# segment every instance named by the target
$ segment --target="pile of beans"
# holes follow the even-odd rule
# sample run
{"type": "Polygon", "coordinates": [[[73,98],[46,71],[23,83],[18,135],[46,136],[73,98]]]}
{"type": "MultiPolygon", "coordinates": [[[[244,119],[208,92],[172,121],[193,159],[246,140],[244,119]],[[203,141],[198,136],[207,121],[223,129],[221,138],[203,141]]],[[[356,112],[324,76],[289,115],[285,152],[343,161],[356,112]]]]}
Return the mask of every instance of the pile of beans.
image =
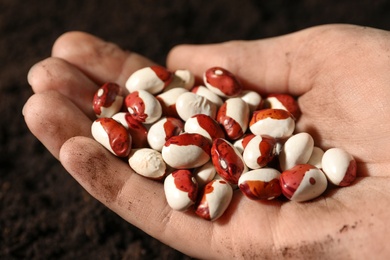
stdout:
{"type": "Polygon", "coordinates": [[[167,202],[172,209],[182,211],[193,209],[197,215],[208,220],[216,220],[225,212],[232,198],[234,189],[239,189],[248,198],[254,200],[272,200],[282,195],[291,200],[301,202],[311,200],[323,194],[329,182],[337,186],[348,186],[356,179],[356,162],[352,156],[340,148],[332,148],[325,151],[315,145],[312,137],[307,132],[294,133],[296,121],[300,118],[300,110],[296,99],[286,94],[272,94],[263,98],[256,92],[244,89],[239,80],[229,71],[220,67],[213,67],[204,72],[203,85],[195,85],[194,75],[189,70],[179,70],[172,72],[161,66],[149,66],[141,69],[133,73],[126,82],[126,88],[122,88],[115,83],[106,83],[99,88],[93,99],[93,108],[97,117],[91,128],[94,139],[115,155],[126,159],[134,172],[148,178],[163,182],[167,202]]]}

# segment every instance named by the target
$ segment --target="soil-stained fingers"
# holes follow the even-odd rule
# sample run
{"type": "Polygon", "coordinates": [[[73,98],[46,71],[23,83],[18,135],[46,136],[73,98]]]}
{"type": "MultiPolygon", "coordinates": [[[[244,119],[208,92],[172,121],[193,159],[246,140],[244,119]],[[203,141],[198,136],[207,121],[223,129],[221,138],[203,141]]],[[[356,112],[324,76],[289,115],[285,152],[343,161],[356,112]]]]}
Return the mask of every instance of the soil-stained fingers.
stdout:
{"type": "Polygon", "coordinates": [[[78,68],[99,85],[106,82],[115,82],[123,87],[127,79],[133,72],[141,68],[155,64],[152,61],[134,52],[122,50],[119,46],[83,32],[68,32],[59,37],[55,43],[52,50],[52,56],[64,59],[78,68]]]}

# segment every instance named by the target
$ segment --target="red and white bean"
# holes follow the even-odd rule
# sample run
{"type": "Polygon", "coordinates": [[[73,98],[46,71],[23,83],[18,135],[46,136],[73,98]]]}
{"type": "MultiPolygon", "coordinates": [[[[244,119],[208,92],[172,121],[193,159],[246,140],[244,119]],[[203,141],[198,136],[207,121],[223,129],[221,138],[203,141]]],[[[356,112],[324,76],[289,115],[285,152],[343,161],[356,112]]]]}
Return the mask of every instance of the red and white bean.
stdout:
{"type": "Polygon", "coordinates": [[[213,180],[216,175],[216,170],[211,160],[205,164],[199,167],[194,169],[193,174],[200,188],[204,186],[212,180],[213,180]]]}
{"type": "Polygon", "coordinates": [[[207,70],[203,76],[205,86],[199,85],[194,88],[195,78],[189,70],[178,70],[173,73],[160,66],[150,66],[134,72],[127,80],[126,87],[130,94],[123,98],[120,86],[115,83],[106,83],[97,90],[93,100],[93,108],[98,118],[92,123],[91,130],[93,138],[117,157],[127,157],[130,168],[135,172],[149,179],[164,180],[164,192],[169,206],[175,210],[184,211],[194,206],[195,213],[201,217],[212,221],[221,217],[228,207],[233,195],[233,189],[239,188],[246,197],[255,200],[267,200],[274,199],[282,195],[291,200],[299,202],[317,198],[326,190],[328,181],[339,186],[348,186],[356,179],[356,160],[343,149],[333,148],[325,151],[315,146],[313,138],[307,133],[294,133],[295,125],[301,114],[297,101],[293,96],[286,94],[270,94],[264,99],[255,91],[245,90],[239,80],[229,71],[220,67],[214,67],[207,70]],[[120,112],[124,107],[129,112],[120,112]]]}
{"type": "Polygon", "coordinates": [[[191,171],[185,169],[181,169],[173,172],[166,177],[164,181],[164,190],[167,202],[172,209],[179,211],[185,211],[196,202],[198,191],[198,185],[195,179],[192,175],[191,171]]]}
{"type": "Polygon", "coordinates": [[[110,117],[121,110],[123,102],[123,97],[121,94],[121,90],[119,85],[115,83],[105,83],[98,89],[94,96],[93,101],[93,109],[95,114],[98,118],[105,117],[110,117]]]}
{"type": "Polygon", "coordinates": [[[216,169],[217,174],[221,176],[225,180],[232,184],[237,184],[239,179],[242,174],[248,170],[246,165],[241,154],[231,143],[226,140],[222,138],[214,139],[211,151],[211,156],[213,164],[216,169]]]}
{"type": "Polygon", "coordinates": [[[162,151],[162,149],[167,140],[174,136],[176,136],[182,133],[184,128],[184,123],[180,119],[171,117],[164,117],[152,125],[149,129],[147,137],[147,140],[150,147],[158,151],[162,151]]]}
{"type": "Polygon", "coordinates": [[[184,93],[188,92],[189,91],[183,88],[173,88],[156,96],[157,100],[160,102],[162,109],[162,115],[168,117],[175,117],[179,118],[176,107],[176,103],[179,96],[184,93]]]}
{"type": "Polygon", "coordinates": [[[251,139],[257,136],[251,133],[247,133],[249,134],[246,134],[242,137],[234,142],[233,145],[242,155],[243,153],[245,148],[251,139]]]}
{"type": "Polygon", "coordinates": [[[260,109],[262,102],[262,98],[260,94],[254,91],[248,90],[243,90],[239,96],[239,97],[247,103],[249,107],[250,112],[252,113],[257,110],[260,109]]]}
{"type": "Polygon", "coordinates": [[[203,136],[198,134],[187,133],[183,133],[183,134],[171,137],[164,145],[162,149],[162,155],[165,162],[170,166],[177,169],[186,169],[195,168],[201,166],[206,163],[210,159],[210,155],[211,145],[209,140],[203,136]]]}
{"type": "Polygon", "coordinates": [[[229,71],[223,68],[219,67],[213,67],[205,71],[203,78],[205,86],[218,95],[222,97],[234,97],[240,94],[243,88],[239,80],[229,71]]]}
{"type": "Polygon", "coordinates": [[[243,194],[249,198],[253,200],[270,200],[279,197],[282,193],[281,187],[279,182],[280,174],[278,170],[271,168],[262,168],[260,169],[252,170],[245,173],[240,176],[239,180],[238,185],[243,194]]]}
{"type": "Polygon", "coordinates": [[[175,77],[180,79],[182,83],[181,82],[180,87],[184,88],[188,90],[189,90],[193,87],[195,82],[195,78],[192,72],[188,70],[177,70],[173,73],[175,77]]]}
{"type": "Polygon", "coordinates": [[[307,201],[316,198],[322,194],[326,190],[327,186],[327,179],[324,173],[319,169],[311,165],[307,164],[300,164],[295,166],[288,170],[282,172],[280,177],[280,181],[282,192],[284,196],[291,200],[299,202],[307,201]]]}
{"type": "Polygon", "coordinates": [[[127,89],[130,93],[141,90],[145,90],[152,94],[156,94],[161,92],[164,88],[170,84],[173,79],[173,74],[165,68],[161,66],[149,66],[151,67],[146,67],[138,70],[131,74],[127,80],[125,84],[127,89]]]}
{"type": "Polygon", "coordinates": [[[242,99],[237,97],[238,98],[230,98],[225,101],[223,105],[219,108],[216,119],[222,126],[227,136],[231,140],[236,140],[243,136],[246,131],[248,127],[249,117],[250,113],[248,104],[242,99]]]}
{"type": "Polygon", "coordinates": [[[91,132],[94,139],[101,144],[108,150],[115,155],[119,157],[127,157],[131,151],[132,145],[132,138],[128,131],[122,124],[111,118],[100,118],[95,120],[92,124],[91,128],[91,132]]]}
{"type": "Polygon", "coordinates": [[[281,109],[261,109],[263,110],[258,110],[254,112],[250,121],[249,126],[252,133],[258,135],[267,135],[271,136],[275,138],[286,138],[292,135],[295,128],[295,122],[292,116],[288,111],[281,109]]]}
{"type": "Polygon", "coordinates": [[[214,139],[219,138],[225,138],[225,135],[221,127],[216,120],[207,115],[203,114],[198,114],[193,116],[186,121],[184,125],[184,131],[188,133],[196,133],[202,135],[212,142],[214,139]]]}
{"type": "Polygon", "coordinates": [[[356,169],[357,167],[355,159],[348,153],[344,150],[339,148],[332,148],[324,152],[322,159],[322,169],[326,175],[329,181],[335,185],[340,186],[347,186],[351,184],[356,178],[356,169]]]}
{"type": "Polygon", "coordinates": [[[233,189],[230,184],[223,180],[213,180],[206,185],[202,190],[200,202],[196,205],[195,213],[199,216],[207,220],[214,221],[221,217],[228,207],[232,199],[233,193],[233,189]]]}
{"type": "Polygon", "coordinates": [[[290,95],[286,94],[271,94],[266,97],[264,106],[267,108],[278,109],[283,109],[290,112],[293,116],[295,120],[298,120],[301,114],[301,112],[298,104],[295,98],[290,95]]]}
{"type": "Polygon", "coordinates": [[[131,115],[138,121],[143,123],[148,124],[152,123],[156,121],[161,117],[162,113],[162,109],[161,105],[157,99],[153,95],[148,92],[144,90],[139,90],[133,92],[126,96],[125,103],[128,110],[131,115]]]}
{"type": "Polygon", "coordinates": [[[324,152],[321,148],[314,146],[313,149],[312,153],[308,162],[307,163],[312,165],[320,169],[322,168],[322,159],[324,152]]]}
{"type": "Polygon", "coordinates": [[[148,146],[147,136],[148,132],[147,128],[140,122],[133,118],[129,112],[120,112],[116,114],[111,117],[116,120],[122,124],[128,131],[129,133],[132,137],[132,148],[143,148],[148,146]]]}
{"type": "Polygon", "coordinates": [[[248,168],[253,169],[258,169],[266,166],[270,162],[272,161],[276,153],[275,149],[276,141],[273,137],[257,135],[250,139],[250,140],[246,145],[243,153],[243,157],[244,161],[248,168]]]}

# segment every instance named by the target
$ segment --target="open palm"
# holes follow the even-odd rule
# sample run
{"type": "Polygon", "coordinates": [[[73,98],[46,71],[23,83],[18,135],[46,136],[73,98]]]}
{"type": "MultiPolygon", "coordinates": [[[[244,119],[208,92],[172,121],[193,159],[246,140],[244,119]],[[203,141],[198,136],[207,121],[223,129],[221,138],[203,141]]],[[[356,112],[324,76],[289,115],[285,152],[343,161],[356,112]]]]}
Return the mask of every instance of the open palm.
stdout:
{"type": "Polygon", "coordinates": [[[324,148],[341,147],[353,155],[358,163],[358,178],[351,186],[342,188],[330,187],[323,196],[313,201],[302,203],[278,200],[267,202],[251,201],[236,191],[232,202],[225,214],[215,222],[206,221],[192,214],[172,211],[165,201],[162,184],[142,177],[132,172],[127,163],[113,156],[91,138],[90,127],[94,116],[91,105],[92,98],[97,88],[104,82],[113,81],[123,86],[128,76],[137,69],[154,64],[138,54],[123,51],[113,44],[105,42],[90,35],[78,32],[67,33],[58,39],[53,48],[52,57],[37,63],[30,71],[28,79],[35,93],[26,103],[23,112],[27,124],[32,132],[87,191],[126,220],[165,243],[189,255],[199,258],[325,258],[363,258],[370,256],[384,257],[390,254],[385,242],[389,238],[390,200],[390,34],[382,30],[345,25],[329,25],[312,28],[288,35],[269,39],[253,41],[236,41],[219,44],[196,46],[179,46],[173,49],[168,56],[167,65],[169,69],[189,69],[199,78],[208,67],[222,66],[234,73],[246,86],[263,94],[279,92],[298,96],[302,114],[296,130],[308,132],[313,135],[316,145],[324,148]]]}

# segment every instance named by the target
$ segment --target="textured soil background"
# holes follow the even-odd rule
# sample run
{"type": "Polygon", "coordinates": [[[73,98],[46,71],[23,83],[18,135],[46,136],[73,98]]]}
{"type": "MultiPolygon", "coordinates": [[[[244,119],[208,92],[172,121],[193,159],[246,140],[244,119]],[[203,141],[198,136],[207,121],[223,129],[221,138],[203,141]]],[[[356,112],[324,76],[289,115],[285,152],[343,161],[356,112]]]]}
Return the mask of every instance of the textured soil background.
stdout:
{"type": "Polygon", "coordinates": [[[27,72],[34,63],[49,56],[52,45],[56,38],[66,31],[75,30],[87,31],[115,43],[124,48],[138,52],[162,64],[169,49],[179,43],[208,43],[239,39],[248,40],[280,35],[315,25],[330,23],[350,23],[390,30],[390,2],[377,0],[353,1],[316,1],[244,0],[240,1],[218,0],[210,1],[188,0],[154,1],[150,0],[108,1],[66,1],[60,0],[44,1],[0,0],[0,113],[2,118],[0,128],[0,259],[186,259],[190,258],[159,242],[123,220],[89,195],[68,175],[62,167],[29,132],[24,122],[21,112],[24,103],[32,93],[26,79],[27,72]]]}

